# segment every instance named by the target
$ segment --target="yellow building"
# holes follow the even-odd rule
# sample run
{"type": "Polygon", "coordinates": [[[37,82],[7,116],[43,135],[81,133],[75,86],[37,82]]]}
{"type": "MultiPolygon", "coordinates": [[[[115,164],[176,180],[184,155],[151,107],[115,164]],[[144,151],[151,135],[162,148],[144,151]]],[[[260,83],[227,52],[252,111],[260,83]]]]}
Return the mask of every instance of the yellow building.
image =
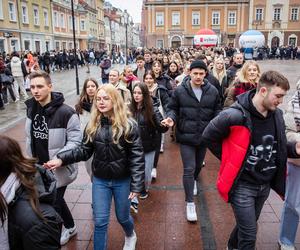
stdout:
{"type": "Polygon", "coordinates": [[[193,43],[193,38],[199,29],[208,28],[215,31],[219,38],[219,44],[226,44],[231,43],[236,46],[237,39],[242,32],[248,29],[249,11],[249,0],[222,0],[218,1],[202,0],[197,1],[177,0],[146,0],[144,3],[144,9],[145,17],[142,26],[145,30],[145,47],[168,47],[191,46],[193,43]]]}
{"type": "Polygon", "coordinates": [[[50,1],[45,1],[33,0],[23,1],[19,0],[17,5],[20,28],[21,46],[21,50],[26,50],[43,53],[44,52],[53,49],[53,36],[52,25],[51,10],[50,1]]]}
{"type": "Polygon", "coordinates": [[[6,0],[0,0],[0,52],[4,51],[9,53],[13,51],[18,51],[21,49],[20,42],[21,39],[20,34],[20,22],[19,24],[17,13],[18,4],[17,0],[8,1],[6,0]]]}

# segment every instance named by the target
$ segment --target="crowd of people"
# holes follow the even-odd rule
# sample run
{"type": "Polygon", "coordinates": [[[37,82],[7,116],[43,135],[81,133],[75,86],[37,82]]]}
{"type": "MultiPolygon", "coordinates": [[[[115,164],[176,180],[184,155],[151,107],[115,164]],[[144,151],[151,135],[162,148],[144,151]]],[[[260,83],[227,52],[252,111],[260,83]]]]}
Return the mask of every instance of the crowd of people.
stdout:
{"type": "Polygon", "coordinates": [[[1,171],[0,216],[3,228],[0,234],[5,249],[46,249],[58,249],[77,233],[76,225],[64,198],[66,189],[76,178],[78,171],[77,162],[84,161],[92,183],[92,203],[94,222],[94,250],[107,249],[108,228],[113,198],[117,220],[125,232],[124,250],[134,250],[138,236],[135,231],[131,213],[139,214],[139,199],[151,199],[151,181],[159,177],[159,155],[164,152],[166,131],[172,138],[172,143],[178,143],[183,167],[183,183],[186,207],[186,220],[195,224],[198,219],[194,196],[198,193],[197,180],[203,166],[207,148],[222,162],[216,186],[222,198],[231,204],[236,222],[227,244],[228,249],[255,250],[257,221],[271,188],[282,197],[286,196],[282,217],[280,234],[278,242],[281,250],[294,249],[295,239],[299,218],[299,189],[296,181],[300,155],[299,94],[297,90],[284,117],[278,106],[290,88],[289,82],[281,73],[274,71],[262,72],[256,60],[245,60],[245,52],[230,47],[226,48],[201,48],[136,50],[132,59],[136,64],[136,68],[127,64],[122,72],[113,67],[114,58],[104,53],[96,64],[101,68],[101,83],[96,80],[97,76],[86,78],[80,96],[74,108],[64,104],[63,94],[54,91],[49,73],[45,72],[37,60],[29,58],[24,63],[16,53],[8,64],[0,60],[0,73],[15,78],[16,87],[6,89],[14,94],[10,99],[17,101],[16,91],[23,96],[27,109],[27,116],[25,128],[27,156],[31,158],[24,157],[16,141],[0,135],[1,166],[5,166],[1,171]],[[22,219],[17,220],[15,197],[22,197],[27,194],[22,206],[31,211],[31,227],[25,231],[36,230],[35,225],[39,225],[39,240],[26,237],[22,230],[10,231],[10,224],[25,226],[22,219]],[[39,199],[41,194],[38,188],[44,187],[48,194],[55,190],[57,194],[49,199],[39,199]],[[24,81],[26,76],[32,98],[28,98],[24,81]],[[20,239],[18,248],[14,248],[14,236],[20,239]],[[42,176],[43,182],[32,178],[37,175],[42,176]],[[50,217],[45,214],[44,209],[56,215],[50,217]],[[12,185],[14,193],[6,192],[12,185]],[[285,121],[288,129],[285,134],[285,121]],[[10,157],[16,153],[18,158],[10,157]]]}

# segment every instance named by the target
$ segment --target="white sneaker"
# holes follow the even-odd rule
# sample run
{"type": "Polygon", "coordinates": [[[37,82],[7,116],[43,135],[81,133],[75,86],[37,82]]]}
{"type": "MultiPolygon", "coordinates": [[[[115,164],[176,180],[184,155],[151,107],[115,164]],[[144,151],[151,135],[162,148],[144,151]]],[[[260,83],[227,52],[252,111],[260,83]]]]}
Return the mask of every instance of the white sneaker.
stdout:
{"type": "Polygon", "coordinates": [[[135,231],[132,232],[134,233],[130,236],[129,237],[125,236],[125,241],[124,245],[123,250],[135,250],[136,243],[137,241],[137,237],[135,231]]]}
{"type": "Polygon", "coordinates": [[[193,194],[195,197],[197,194],[197,190],[198,192],[197,187],[197,182],[195,179],[194,183],[193,194]]]}
{"type": "Polygon", "coordinates": [[[151,172],[151,177],[154,179],[158,178],[157,177],[157,172],[156,168],[153,168],[151,172]]]}
{"type": "Polygon", "coordinates": [[[197,221],[197,217],[195,204],[192,202],[188,202],[190,203],[187,203],[186,209],[186,213],[187,219],[188,221],[193,222],[197,221]]]}
{"type": "Polygon", "coordinates": [[[163,153],[164,151],[164,144],[161,144],[160,151],[160,153],[163,153]]]}
{"type": "Polygon", "coordinates": [[[288,245],[284,244],[279,241],[278,243],[280,247],[278,248],[281,250],[295,250],[295,247],[292,245],[288,245]]]}
{"type": "Polygon", "coordinates": [[[66,227],[62,232],[60,242],[61,245],[65,245],[70,239],[72,237],[77,234],[76,226],[75,224],[73,228],[66,229],[66,227]]]}

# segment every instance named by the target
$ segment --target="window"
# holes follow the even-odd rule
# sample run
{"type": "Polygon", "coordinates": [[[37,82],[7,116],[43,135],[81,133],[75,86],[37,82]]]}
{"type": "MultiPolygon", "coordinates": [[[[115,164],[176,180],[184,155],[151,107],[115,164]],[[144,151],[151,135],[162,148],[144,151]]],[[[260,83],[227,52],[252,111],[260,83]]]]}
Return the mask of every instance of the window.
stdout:
{"type": "Polygon", "coordinates": [[[212,12],[212,25],[220,25],[220,12],[219,11],[216,11],[212,12]]]}
{"type": "Polygon", "coordinates": [[[48,9],[47,11],[45,8],[43,12],[44,16],[44,26],[49,26],[48,9]]]}
{"type": "Polygon", "coordinates": [[[297,21],[298,19],[298,17],[299,13],[298,15],[299,9],[300,8],[292,8],[291,11],[291,20],[293,21],[297,21]]]}
{"type": "Polygon", "coordinates": [[[262,21],[263,19],[263,9],[261,8],[256,8],[255,20],[258,21],[262,21]]]}
{"type": "Polygon", "coordinates": [[[289,37],[289,42],[287,43],[291,46],[295,46],[296,44],[296,37],[289,37]]]}
{"type": "Polygon", "coordinates": [[[16,15],[15,4],[11,2],[8,3],[9,7],[9,17],[10,21],[16,21],[16,15]]]}
{"type": "Polygon", "coordinates": [[[27,6],[23,3],[21,7],[22,11],[22,23],[27,24],[29,23],[28,18],[28,10],[27,6]]]}
{"type": "Polygon", "coordinates": [[[30,45],[30,40],[24,40],[24,46],[25,50],[31,50],[30,45]]]}
{"type": "Polygon", "coordinates": [[[19,41],[15,39],[11,39],[10,44],[11,50],[14,51],[19,51],[20,50],[19,47],[19,41]]]}
{"type": "Polygon", "coordinates": [[[72,30],[73,28],[72,20],[72,16],[68,16],[68,24],[69,30],[72,30]]]}
{"type": "Polygon", "coordinates": [[[60,44],[57,40],[55,43],[55,48],[57,51],[60,50],[60,44]]]}
{"type": "Polygon", "coordinates": [[[157,40],[156,46],[158,47],[156,48],[163,48],[163,40],[157,40]]]}
{"type": "Polygon", "coordinates": [[[54,12],[53,17],[54,21],[53,19],[54,27],[59,27],[58,24],[58,13],[56,12],[54,12]]]}
{"type": "Polygon", "coordinates": [[[275,21],[281,20],[280,13],[281,15],[281,9],[279,8],[274,8],[274,11],[273,20],[277,20],[275,21]]]}
{"type": "Polygon", "coordinates": [[[80,29],[81,31],[85,31],[85,21],[84,20],[80,20],[80,29]]]}
{"type": "Polygon", "coordinates": [[[60,26],[61,28],[65,28],[65,20],[64,15],[62,12],[60,15],[60,26]]]}
{"type": "Polygon", "coordinates": [[[236,11],[229,11],[228,14],[228,25],[236,25],[236,11]]]}
{"type": "Polygon", "coordinates": [[[163,26],[164,24],[164,13],[162,12],[156,12],[156,26],[163,26]]]}
{"type": "Polygon", "coordinates": [[[192,12],[192,25],[200,25],[200,13],[198,12],[192,12]]]}
{"type": "Polygon", "coordinates": [[[172,25],[175,26],[181,25],[180,24],[180,12],[172,12],[172,25]]]}
{"type": "Polygon", "coordinates": [[[39,14],[38,7],[33,7],[34,22],[34,25],[39,25],[39,14]]]}
{"type": "MultiPolygon", "coordinates": [[[[3,19],[3,0],[0,0],[0,19],[3,19]]],[[[0,49],[1,49],[1,48],[0,47],[0,49]]]]}

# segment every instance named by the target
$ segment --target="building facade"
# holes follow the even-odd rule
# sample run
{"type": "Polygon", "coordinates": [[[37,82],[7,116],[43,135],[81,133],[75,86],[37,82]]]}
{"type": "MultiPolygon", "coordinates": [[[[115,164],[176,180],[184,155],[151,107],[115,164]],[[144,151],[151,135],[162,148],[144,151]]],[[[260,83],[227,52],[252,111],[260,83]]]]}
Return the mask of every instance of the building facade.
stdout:
{"type": "Polygon", "coordinates": [[[0,52],[4,52],[2,51],[8,52],[16,50],[20,50],[21,45],[20,44],[21,39],[20,32],[20,24],[18,19],[17,10],[17,4],[18,4],[17,0],[9,1],[4,0],[0,0],[0,52]]]}
{"type": "Polygon", "coordinates": [[[42,53],[49,50],[53,49],[53,38],[52,25],[51,10],[50,1],[43,1],[34,0],[30,1],[18,1],[17,7],[19,24],[20,24],[20,35],[21,41],[19,50],[25,50],[38,52],[42,53]]]}
{"type": "Polygon", "coordinates": [[[105,34],[105,47],[108,52],[113,50],[118,51],[122,50],[125,55],[126,41],[126,32],[127,34],[127,48],[135,48],[140,46],[140,35],[139,31],[140,24],[134,24],[133,20],[129,13],[125,9],[124,11],[120,9],[115,7],[109,2],[104,2],[104,12],[105,34]]]}
{"type": "MultiPolygon", "coordinates": [[[[53,50],[73,49],[73,28],[71,6],[71,0],[49,0],[45,1],[35,0],[0,0],[0,52],[5,51],[9,53],[16,51],[23,51],[28,50],[42,53],[46,51],[53,50]]],[[[88,49],[90,48],[99,49],[104,47],[105,40],[104,27],[104,17],[103,6],[104,0],[73,0],[74,4],[74,14],[76,43],[76,47],[82,49],[88,49]]]]}
{"type": "Polygon", "coordinates": [[[300,21],[299,17],[300,11],[300,0],[250,0],[250,7],[249,28],[258,30],[262,32],[265,36],[266,40],[266,44],[270,47],[277,47],[283,45],[287,45],[300,46],[300,21]]]}
{"type": "Polygon", "coordinates": [[[249,11],[249,0],[224,0],[216,1],[204,0],[194,1],[180,0],[176,1],[172,0],[145,0],[143,8],[145,18],[142,18],[142,25],[145,31],[145,43],[146,47],[168,47],[193,46],[193,38],[197,31],[204,28],[208,28],[214,30],[218,36],[219,40],[219,44],[226,44],[231,43],[235,45],[240,34],[244,31],[248,29],[249,11]]]}
{"type": "Polygon", "coordinates": [[[291,45],[300,46],[300,24],[299,18],[300,10],[300,0],[221,0],[217,1],[205,0],[194,1],[190,0],[144,0],[142,11],[141,39],[145,47],[170,47],[189,46],[193,45],[193,37],[199,29],[207,28],[215,31],[218,36],[219,45],[233,44],[234,46],[238,46],[238,40],[240,35],[245,31],[249,29],[256,29],[260,31],[265,35],[266,41],[266,45],[270,46],[291,45]]]}

